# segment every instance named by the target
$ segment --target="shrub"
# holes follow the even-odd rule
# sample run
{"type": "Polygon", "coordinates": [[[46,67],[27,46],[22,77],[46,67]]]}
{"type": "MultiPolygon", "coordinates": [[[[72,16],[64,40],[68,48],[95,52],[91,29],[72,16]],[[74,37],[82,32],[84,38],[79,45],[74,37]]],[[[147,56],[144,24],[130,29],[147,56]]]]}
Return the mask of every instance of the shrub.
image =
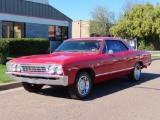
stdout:
{"type": "Polygon", "coordinates": [[[0,64],[5,64],[6,61],[9,54],[9,42],[4,39],[1,39],[0,42],[0,64]]]}
{"type": "Polygon", "coordinates": [[[156,50],[155,47],[152,43],[149,43],[146,47],[145,49],[149,51],[152,51],[156,50]]]}
{"type": "Polygon", "coordinates": [[[150,51],[159,50],[160,46],[159,48],[160,41],[158,40],[152,40],[151,42],[146,40],[140,40],[138,48],[140,50],[145,50],[150,51]]]}
{"type": "Polygon", "coordinates": [[[43,54],[47,52],[49,45],[49,40],[41,38],[6,38],[5,40],[9,41],[10,51],[9,55],[12,56],[30,55],[37,54],[43,54]]]}
{"type": "Polygon", "coordinates": [[[140,50],[145,50],[146,46],[145,48],[145,40],[140,40],[138,48],[140,50]]]}

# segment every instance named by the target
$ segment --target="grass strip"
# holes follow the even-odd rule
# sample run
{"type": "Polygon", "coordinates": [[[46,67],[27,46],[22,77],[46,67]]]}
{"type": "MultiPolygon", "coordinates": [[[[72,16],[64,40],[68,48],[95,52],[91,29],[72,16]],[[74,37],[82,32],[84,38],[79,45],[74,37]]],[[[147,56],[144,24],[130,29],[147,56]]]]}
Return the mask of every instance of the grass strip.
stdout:
{"type": "Polygon", "coordinates": [[[13,81],[9,79],[9,78],[5,73],[7,70],[6,65],[1,65],[0,63],[0,83],[4,83],[13,82],[13,81]]]}

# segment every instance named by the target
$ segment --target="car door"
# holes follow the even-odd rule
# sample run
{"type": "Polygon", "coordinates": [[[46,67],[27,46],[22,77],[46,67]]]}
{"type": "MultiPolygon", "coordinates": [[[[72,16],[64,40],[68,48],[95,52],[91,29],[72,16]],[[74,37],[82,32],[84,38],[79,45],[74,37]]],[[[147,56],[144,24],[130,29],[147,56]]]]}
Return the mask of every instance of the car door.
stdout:
{"type": "Polygon", "coordinates": [[[95,66],[94,65],[95,69],[96,77],[95,82],[100,82],[111,78],[108,76],[112,71],[113,58],[112,56],[107,54],[107,50],[108,52],[107,47],[105,40],[104,43],[102,51],[100,55],[98,55],[97,59],[98,59],[95,66]],[[106,66],[107,68],[107,69],[105,68],[106,66]]]}
{"type": "Polygon", "coordinates": [[[110,64],[106,64],[103,69],[105,74],[108,75],[106,74],[110,75],[111,79],[113,76],[113,78],[119,76],[121,76],[123,73],[124,68],[125,70],[126,59],[125,61],[125,56],[123,51],[121,51],[121,46],[120,48],[119,40],[106,40],[105,43],[107,47],[107,54],[106,58],[106,60],[109,56],[111,60],[110,64]],[[108,53],[110,51],[112,50],[114,52],[111,54],[108,53]]]}
{"type": "Polygon", "coordinates": [[[125,66],[126,72],[129,71],[131,71],[133,68],[136,62],[139,58],[139,55],[137,55],[133,52],[135,51],[129,50],[129,49],[124,43],[120,41],[119,44],[120,42],[121,52],[122,50],[125,56],[126,62],[125,66]]]}

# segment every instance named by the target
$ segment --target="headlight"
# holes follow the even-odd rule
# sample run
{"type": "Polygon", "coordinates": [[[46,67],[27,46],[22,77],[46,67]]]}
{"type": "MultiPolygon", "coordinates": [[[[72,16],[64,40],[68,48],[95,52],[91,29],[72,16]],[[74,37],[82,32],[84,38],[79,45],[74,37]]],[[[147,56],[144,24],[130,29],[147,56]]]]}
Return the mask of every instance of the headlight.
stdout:
{"type": "Polygon", "coordinates": [[[63,72],[62,66],[59,65],[56,69],[56,74],[62,74],[63,72]]]}
{"type": "Polygon", "coordinates": [[[53,66],[49,66],[48,72],[51,73],[55,73],[55,71],[56,67],[52,65],[53,66]]]}
{"type": "Polygon", "coordinates": [[[17,65],[16,64],[12,64],[11,67],[11,71],[16,71],[16,67],[17,65]]]}
{"type": "Polygon", "coordinates": [[[7,65],[7,67],[8,71],[19,72],[21,71],[21,67],[20,64],[10,63],[5,64],[7,65]]]}
{"type": "Polygon", "coordinates": [[[50,67],[49,65],[48,72],[48,73],[55,74],[53,73],[58,74],[62,74],[63,72],[62,66],[60,65],[51,65],[50,67]]]}
{"type": "Polygon", "coordinates": [[[21,71],[21,67],[19,63],[16,67],[16,71],[19,72],[21,71]]]}

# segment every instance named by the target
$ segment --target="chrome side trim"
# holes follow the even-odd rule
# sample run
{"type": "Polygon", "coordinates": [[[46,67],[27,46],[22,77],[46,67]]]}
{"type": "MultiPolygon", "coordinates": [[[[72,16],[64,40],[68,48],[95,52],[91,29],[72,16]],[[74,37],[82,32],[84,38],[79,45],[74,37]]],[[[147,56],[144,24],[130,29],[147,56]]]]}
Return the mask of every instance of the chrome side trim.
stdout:
{"type": "Polygon", "coordinates": [[[51,75],[41,74],[30,74],[24,73],[10,72],[6,72],[6,73],[11,80],[14,80],[24,82],[36,84],[52,85],[58,85],[67,86],[68,84],[68,76],[51,75]]]}
{"type": "Polygon", "coordinates": [[[109,72],[104,73],[100,74],[97,74],[96,77],[107,75],[116,73],[125,71],[133,69],[135,67],[130,67],[132,68],[128,68],[120,70],[109,72]]]}

